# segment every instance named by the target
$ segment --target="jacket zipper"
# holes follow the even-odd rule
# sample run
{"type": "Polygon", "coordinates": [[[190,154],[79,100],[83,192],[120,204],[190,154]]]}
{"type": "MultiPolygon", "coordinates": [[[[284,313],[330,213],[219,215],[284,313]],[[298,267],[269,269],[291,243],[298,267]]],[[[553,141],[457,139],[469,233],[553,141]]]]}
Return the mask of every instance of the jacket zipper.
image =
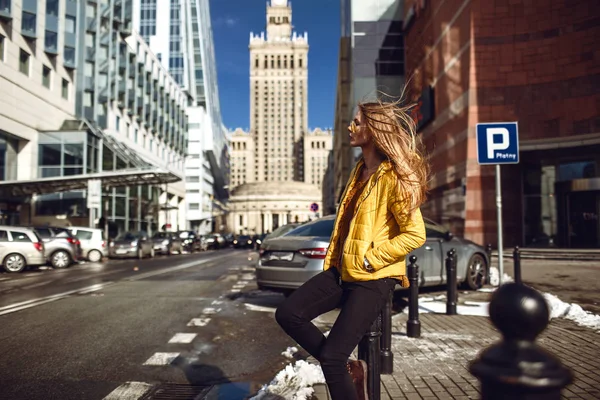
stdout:
{"type": "MultiPolygon", "coordinates": [[[[370,194],[372,190],[376,185],[379,179],[381,178],[382,174],[380,173],[377,177],[374,183],[369,189],[367,193],[364,197],[360,204],[357,204],[353,217],[349,231],[349,233],[352,232],[352,229],[354,225],[354,219],[358,213],[359,209],[370,194]]],[[[346,239],[343,246],[342,251],[343,252],[345,252],[346,247],[348,243],[348,240],[346,239]]]]}

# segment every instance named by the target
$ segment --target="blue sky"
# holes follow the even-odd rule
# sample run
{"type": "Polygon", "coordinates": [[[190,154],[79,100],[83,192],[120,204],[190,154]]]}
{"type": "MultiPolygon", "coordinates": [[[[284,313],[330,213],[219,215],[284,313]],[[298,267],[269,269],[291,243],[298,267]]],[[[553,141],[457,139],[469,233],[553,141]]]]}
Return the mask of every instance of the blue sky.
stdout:
{"type": "MultiPolygon", "coordinates": [[[[224,124],[231,129],[238,127],[249,128],[249,52],[248,48],[250,32],[258,33],[266,29],[266,0],[210,0],[212,23],[218,74],[219,92],[224,124]]],[[[299,33],[308,32],[309,48],[309,79],[308,83],[309,127],[333,127],[338,52],[340,33],[340,0],[294,0],[292,4],[294,29],[299,33]]]]}

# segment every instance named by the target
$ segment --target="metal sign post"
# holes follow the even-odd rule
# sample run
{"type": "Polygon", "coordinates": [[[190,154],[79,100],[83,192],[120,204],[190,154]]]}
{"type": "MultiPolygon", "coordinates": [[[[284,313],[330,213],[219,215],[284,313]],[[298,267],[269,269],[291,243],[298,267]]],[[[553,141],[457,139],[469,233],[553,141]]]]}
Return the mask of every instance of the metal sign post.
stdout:
{"type": "Polygon", "coordinates": [[[503,255],[503,235],[502,212],[501,168],[501,164],[517,164],[519,160],[518,125],[517,122],[507,122],[503,123],[477,123],[476,130],[478,161],[479,165],[496,165],[495,181],[496,185],[496,199],[498,243],[499,283],[501,286],[504,274],[503,255]]]}

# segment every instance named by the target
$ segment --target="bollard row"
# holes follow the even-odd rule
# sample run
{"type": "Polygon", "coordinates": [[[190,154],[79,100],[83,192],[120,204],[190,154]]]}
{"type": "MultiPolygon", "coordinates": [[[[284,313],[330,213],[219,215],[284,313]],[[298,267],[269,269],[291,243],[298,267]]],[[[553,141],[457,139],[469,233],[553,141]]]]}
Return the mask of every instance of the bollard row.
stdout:
{"type": "Polygon", "coordinates": [[[447,292],[446,315],[457,315],[457,261],[456,250],[453,248],[448,251],[446,260],[447,280],[447,292]]]}

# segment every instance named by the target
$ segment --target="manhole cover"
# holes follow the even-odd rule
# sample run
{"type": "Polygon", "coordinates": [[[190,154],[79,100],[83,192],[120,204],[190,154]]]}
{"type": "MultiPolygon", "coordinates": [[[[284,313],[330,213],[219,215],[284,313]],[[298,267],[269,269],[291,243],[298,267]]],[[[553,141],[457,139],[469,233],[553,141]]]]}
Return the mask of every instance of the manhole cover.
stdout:
{"type": "Polygon", "coordinates": [[[144,400],[202,400],[209,392],[212,386],[184,384],[161,384],[152,390],[141,399],[144,400]]]}

